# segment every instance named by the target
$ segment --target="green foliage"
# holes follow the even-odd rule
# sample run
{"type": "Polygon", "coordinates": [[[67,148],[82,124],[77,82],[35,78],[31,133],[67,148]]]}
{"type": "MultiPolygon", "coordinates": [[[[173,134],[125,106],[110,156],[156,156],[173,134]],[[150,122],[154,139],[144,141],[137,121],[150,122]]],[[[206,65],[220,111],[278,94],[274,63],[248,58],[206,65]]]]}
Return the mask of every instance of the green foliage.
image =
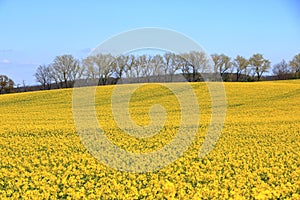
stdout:
{"type": "Polygon", "coordinates": [[[14,81],[7,76],[5,75],[0,75],[0,94],[4,93],[8,93],[9,92],[13,89],[14,83],[14,81]]]}

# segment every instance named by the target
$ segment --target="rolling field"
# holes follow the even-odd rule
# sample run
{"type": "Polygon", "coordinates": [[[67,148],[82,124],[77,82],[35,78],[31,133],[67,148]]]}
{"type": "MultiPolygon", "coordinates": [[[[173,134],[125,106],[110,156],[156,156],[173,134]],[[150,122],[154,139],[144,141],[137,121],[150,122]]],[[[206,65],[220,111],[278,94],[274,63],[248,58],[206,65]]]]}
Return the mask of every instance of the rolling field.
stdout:
{"type": "MultiPolygon", "coordinates": [[[[211,112],[210,97],[205,83],[190,83],[197,95],[201,114],[200,124],[195,139],[184,155],[173,163],[155,172],[141,173],[134,173],[118,171],[103,164],[93,157],[82,144],[75,128],[72,110],[72,89],[67,89],[0,95],[0,199],[17,199],[21,197],[28,199],[105,199],[226,199],[300,199],[300,80],[285,81],[246,83],[224,83],[226,91],[227,111],[223,130],[215,148],[204,158],[198,158],[199,151],[210,123],[211,112]]],[[[139,88],[131,97],[130,106],[131,119],[141,126],[145,126],[150,123],[149,108],[154,104],[160,104],[165,108],[167,115],[164,127],[157,135],[149,138],[138,139],[128,135],[120,130],[114,121],[111,108],[111,96],[114,86],[108,86],[98,87],[95,100],[95,105],[98,119],[107,137],[114,143],[127,151],[144,153],[157,150],[169,143],[176,134],[180,121],[180,107],[176,98],[170,90],[157,84],[150,84],[139,88]]]]}

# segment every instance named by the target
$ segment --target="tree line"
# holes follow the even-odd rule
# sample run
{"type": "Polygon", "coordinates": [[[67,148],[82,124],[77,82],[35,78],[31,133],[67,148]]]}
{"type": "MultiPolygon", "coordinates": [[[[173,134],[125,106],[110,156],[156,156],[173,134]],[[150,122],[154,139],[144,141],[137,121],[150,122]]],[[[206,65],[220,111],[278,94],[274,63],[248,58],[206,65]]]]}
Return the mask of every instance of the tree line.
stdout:
{"type": "MultiPolygon", "coordinates": [[[[71,55],[56,56],[52,63],[45,65],[40,65],[37,69],[34,75],[37,81],[43,89],[68,88],[73,87],[76,80],[92,80],[96,81],[98,85],[116,84],[120,80],[126,80],[126,83],[139,82],[172,82],[176,76],[181,75],[189,82],[203,81],[201,74],[206,73],[212,73],[217,74],[225,81],[258,81],[262,80],[264,73],[269,72],[272,63],[261,54],[257,53],[248,58],[238,55],[234,59],[224,54],[213,54],[208,57],[204,52],[190,51],[192,52],[180,54],[170,53],[153,55],[128,55],[114,56],[111,54],[102,54],[92,55],[80,61],[71,55]],[[213,66],[210,65],[210,58],[213,66]]],[[[300,78],[300,53],[293,57],[291,61],[287,62],[283,60],[272,67],[273,79],[283,79],[300,78]]],[[[5,75],[0,75],[0,93],[7,93],[13,91],[14,82],[5,75]]]]}

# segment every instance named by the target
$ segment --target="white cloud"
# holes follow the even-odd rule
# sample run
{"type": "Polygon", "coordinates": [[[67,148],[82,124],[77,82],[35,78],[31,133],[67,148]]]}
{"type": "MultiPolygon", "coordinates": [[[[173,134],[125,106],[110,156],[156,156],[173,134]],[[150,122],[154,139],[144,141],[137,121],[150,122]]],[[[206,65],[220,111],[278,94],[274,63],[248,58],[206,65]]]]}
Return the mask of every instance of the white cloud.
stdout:
{"type": "Polygon", "coordinates": [[[12,62],[10,60],[6,59],[2,59],[0,62],[3,64],[10,64],[12,62]]]}

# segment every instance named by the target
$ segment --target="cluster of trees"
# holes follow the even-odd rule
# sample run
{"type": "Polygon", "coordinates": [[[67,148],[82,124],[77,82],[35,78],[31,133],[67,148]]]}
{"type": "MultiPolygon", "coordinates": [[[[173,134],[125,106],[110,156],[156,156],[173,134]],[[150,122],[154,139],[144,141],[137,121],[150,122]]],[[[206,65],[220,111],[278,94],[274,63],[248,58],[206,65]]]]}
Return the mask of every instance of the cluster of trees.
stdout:
{"type": "Polygon", "coordinates": [[[0,94],[6,93],[10,93],[13,89],[14,85],[14,81],[7,76],[5,75],[1,75],[0,73],[0,94]]]}
{"type": "Polygon", "coordinates": [[[74,81],[77,79],[81,78],[84,69],[81,65],[80,67],[80,62],[77,58],[76,60],[72,55],[64,55],[60,56],[57,56],[51,64],[46,66],[47,65],[40,65],[37,69],[36,73],[35,74],[36,81],[42,85],[44,89],[51,89],[51,84],[55,84],[57,88],[68,87],[73,87],[74,81]]]}
{"type": "MultiPolygon", "coordinates": [[[[267,59],[264,58],[262,54],[257,54],[252,55],[248,60],[244,57],[239,55],[233,59],[223,54],[219,55],[215,54],[211,55],[212,58],[215,65],[215,71],[219,72],[224,81],[258,81],[262,79],[264,73],[269,71],[271,67],[271,62],[267,59]]],[[[288,64],[284,59],[279,63],[275,64],[272,69],[273,75],[273,79],[281,80],[288,79],[296,78],[300,78],[300,53],[295,55],[293,59],[288,64]]]]}
{"type": "MultiPolygon", "coordinates": [[[[42,89],[65,88],[73,87],[75,80],[90,80],[97,81],[98,85],[114,84],[121,79],[127,83],[138,82],[172,82],[180,73],[188,82],[203,81],[201,74],[209,73],[212,74],[219,74],[224,81],[257,81],[262,80],[264,72],[269,72],[272,63],[261,54],[254,54],[248,59],[239,55],[233,58],[223,54],[213,54],[209,57],[203,52],[190,51],[192,52],[182,54],[166,53],[163,55],[123,55],[116,57],[110,54],[102,54],[92,55],[80,61],[71,55],[67,55],[57,56],[50,65],[40,65],[37,69],[34,75],[37,81],[42,87],[42,89]]],[[[279,63],[275,64],[272,69],[273,75],[273,79],[281,79],[300,78],[300,53],[293,57],[291,61],[287,62],[283,60],[279,63]]],[[[14,88],[14,81],[4,75],[0,75],[0,94],[12,92],[14,88]]]]}
{"type": "MultiPolygon", "coordinates": [[[[116,57],[110,54],[99,54],[90,56],[80,61],[71,55],[67,55],[57,56],[51,64],[39,66],[35,74],[37,82],[41,84],[45,90],[54,87],[58,88],[69,87],[73,87],[76,79],[87,79],[97,80],[98,85],[102,85],[113,84],[122,78],[128,82],[144,82],[163,81],[165,82],[172,81],[177,74],[183,75],[187,80],[192,82],[197,81],[201,81],[201,74],[212,72],[221,76],[224,81],[258,81],[262,79],[264,73],[269,71],[271,64],[269,60],[264,58],[262,54],[254,54],[248,59],[239,55],[233,59],[223,54],[212,54],[211,59],[213,62],[213,72],[211,69],[209,58],[202,52],[191,51],[191,52],[183,54],[166,53],[163,55],[158,55],[153,56],[147,55],[142,55],[138,56],[132,55],[123,55],[116,57]]],[[[285,60],[273,66],[273,74],[279,79],[296,78],[300,78],[300,52],[288,64],[285,60]]]]}
{"type": "Polygon", "coordinates": [[[162,55],[149,56],[145,55],[138,56],[132,55],[123,55],[116,57],[110,54],[99,54],[87,57],[80,62],[71,55],[57,56],[51,64],[47,66],[43,65],[38,67],[35,76],[37,81],[46,89],[50,89],[53,84],[57,87],[73,87],[75,79],[97,80],[98,85],[114,84],[119,80],[123,78],[130,82],[141,82],[164,81],[172,81],[174,76],[178,73],[180,73],[187,77],[189,81],[199,81],[199,73],[203,73],[208,67],[209,60],[208,59],[203,52],[196,52],[194,51],[187,54],[177,55],[173,53],[165,53],[162,57],[162,55]]]}

